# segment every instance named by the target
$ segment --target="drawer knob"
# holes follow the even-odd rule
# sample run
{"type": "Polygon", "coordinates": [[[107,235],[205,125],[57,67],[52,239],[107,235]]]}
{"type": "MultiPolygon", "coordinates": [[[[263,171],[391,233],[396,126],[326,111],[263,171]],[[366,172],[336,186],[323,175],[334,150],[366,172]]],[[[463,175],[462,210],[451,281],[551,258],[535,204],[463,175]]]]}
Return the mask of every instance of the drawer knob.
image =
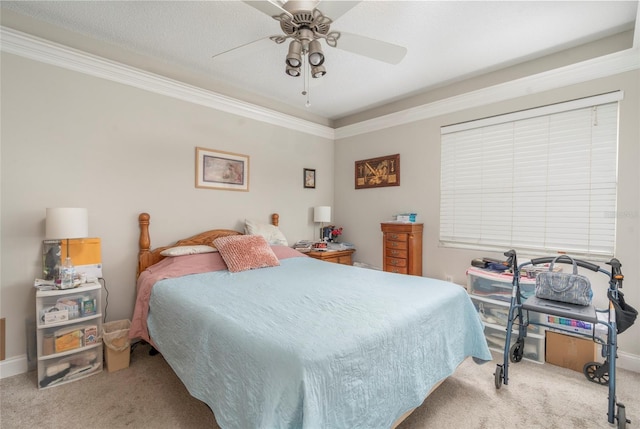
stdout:
{"type": "Polygon", "coordinates": [[[391,234],[391,238],[396,239],[399,237],[397,234],[391,234]]]}
{"type": "Polygon", "coordinates": [[[396,250],[394,250],[390,252],[392,253],[390,254],[394,255],[398,255],[400,253],[396,250]]]}
{"type": "Polygon", "coordinates": [[[394,242],[392,242],[391,245],[393,247],[397,247],[398,245],[398,243],[394,242]]]}

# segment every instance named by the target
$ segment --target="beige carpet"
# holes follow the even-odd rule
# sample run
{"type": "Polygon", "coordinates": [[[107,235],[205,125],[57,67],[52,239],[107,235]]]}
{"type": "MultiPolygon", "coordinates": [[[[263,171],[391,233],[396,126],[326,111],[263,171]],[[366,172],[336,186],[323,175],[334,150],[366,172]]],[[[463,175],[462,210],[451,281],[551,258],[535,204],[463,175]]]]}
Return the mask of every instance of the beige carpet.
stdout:
{"type": "MultiPolygon", "coordinates": [[[[148,345],[134,348],[129,368],[112,373],[106,371],[80,381],[44,390],[37,390],[35,371],[0,380],[0,425],[2,429],[25,428],[59,428],[63,429],[108,428],[218,428],[212,413],[206,405],[190,396],[185,388],[161,356],[148,356],[148,345]]],[[[547,364],[541,365],[525,361],[510,365],[510,384],[496,391],[493,374],[497,360],[480,366],[467,359],[456,373],[442,384],[399,428],[404,429],[451,428],[485,429],[508,428],[607,428],[607,387],[588,382],[581,373],[547,364]]],[[[628,428],[640,428],[640,374],[618,369],[617,400],[625,404],[627,415],[632,421],[628,428]]],[[[502,360],[500,355],[494,353],[494,359],[502,360]]]]}

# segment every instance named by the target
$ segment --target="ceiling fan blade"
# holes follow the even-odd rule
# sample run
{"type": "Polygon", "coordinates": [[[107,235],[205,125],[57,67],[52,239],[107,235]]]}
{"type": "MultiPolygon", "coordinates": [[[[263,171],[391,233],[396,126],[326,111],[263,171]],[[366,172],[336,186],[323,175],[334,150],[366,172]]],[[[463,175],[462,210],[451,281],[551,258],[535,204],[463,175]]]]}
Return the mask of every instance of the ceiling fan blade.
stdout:
{"type": "Polygon", "coordinates": [[[269,39],[269,37],[264,37],[235,47],[212,55],[212,59],[223,62],[236,60],[239,58],[250,56],[254,53],[264,49],[267,45],[272,43],[269,39]]]}
{"type": "Polygon", "coordinates": [[[334,22],[343,15],[350,10],[362,1],[347,1],[339,0],[340,1],[331,0],[333,1],[325,0],[324,1],[320,1],[316,8],[320,10],[324,15],[330,18],[334,22]]]}
{"type": "Polygon", "coordinates": [[[407,52],[406,48],[401,46],[355,34],[340,31],[340,37],[337,41],[337,48],[391,64],[398,64],[405,56],[407,52]]]}
{"type": "Polygon", "coordinates": [[[292,17],[291,13],[286,10],[282,7],[282,2],[275,0],[263,0],[261,1],[243,1],[247,4],[262,12],[271,17],[275,16],[279,16],[284,13],[290,17],[292,17]]]}

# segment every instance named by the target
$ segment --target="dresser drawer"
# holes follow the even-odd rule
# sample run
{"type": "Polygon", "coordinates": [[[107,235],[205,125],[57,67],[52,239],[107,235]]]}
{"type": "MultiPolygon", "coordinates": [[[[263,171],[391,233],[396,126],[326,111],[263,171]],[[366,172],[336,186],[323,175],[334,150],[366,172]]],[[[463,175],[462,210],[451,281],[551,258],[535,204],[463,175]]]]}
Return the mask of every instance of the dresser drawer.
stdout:
{"type": "Polygon", "coordinates": [[[392,241],[401,241],[406,242],[408,239],[408,234],[404,233],[398,233],[390,232],[386,234],[386,239],[392,241]]]}
{"type": "Polygon", "coordinates": [[[387,257],[385,261],[385,265],[389,267],[407,267],[407,259],[399,258],[395,258],[387,257]]]}
{"type": "Polygon", "coordinates": [[[404,250],[408,249],[408,245],[407,241],[398,241],[386,240],[386,247],[389,249],[399,249],[404,250]]]}
{"type": "Polygon", "coordinates": [[[405,265],[404,267],[398,266],[385,265],[384,270],[384,271],[388,272],[404,274],[408,274],[408,269],[405,265]]]}
{"type": "Polygon", "coordinates": [[[405,249],[388,248],[386,253],[388,257],[394,258],[398,258],[407,259],[408,257],[408,251],[405,249]]]}
{"type": "Polygon", "coordinates": [[[315,259],[321,260],[326,262],[337,263],[347,265],[353,265],[353,260],[352,256],[356,249],[347,249],[349,250],[329,251],[313,251],[306,253],[306,255],[315,259]]]}
{"type": "Polygon", "coordinates": [[[336,261],[337,263],[342,264],[349,265],[353,265],[352,259],[351,255],[342,255],[344,256],[339,256],[336,261]]]}

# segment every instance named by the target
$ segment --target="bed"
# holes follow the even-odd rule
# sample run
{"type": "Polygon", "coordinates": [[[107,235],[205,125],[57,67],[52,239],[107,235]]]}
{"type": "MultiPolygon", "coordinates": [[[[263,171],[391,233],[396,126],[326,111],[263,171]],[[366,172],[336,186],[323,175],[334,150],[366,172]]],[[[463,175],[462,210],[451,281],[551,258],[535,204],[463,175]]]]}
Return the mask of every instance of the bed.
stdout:
{"type": "MultiPolygon", "coordinates": [[[[452,374],[460,363],[471,356],[478,363],[491,360],[480,319],[465,290],[454,284],[434,279],[396,274],[316,260],[283,245],[270,244],[265,237],[223,229],[211,230],[154,250],[150,249],[149,214],[139,215],[140,228],[137,295],[130,336],[148,341],[160,352],[193,396],[209,405],[222,429],[276,428],[393,428],[422,402],[441,381],[452,374]],[[231,254],[251,262],[268,257],[270,262],[257,269],[239,269],[231,254]],[[214,240],[218,251],[183,255],[181,250],[213,245],[214,240]],[[177,256],[162,256],[177,249],[177,256]]],[[[278,217],[274,214],[271,226],[278,227],[278,217]]]]}

